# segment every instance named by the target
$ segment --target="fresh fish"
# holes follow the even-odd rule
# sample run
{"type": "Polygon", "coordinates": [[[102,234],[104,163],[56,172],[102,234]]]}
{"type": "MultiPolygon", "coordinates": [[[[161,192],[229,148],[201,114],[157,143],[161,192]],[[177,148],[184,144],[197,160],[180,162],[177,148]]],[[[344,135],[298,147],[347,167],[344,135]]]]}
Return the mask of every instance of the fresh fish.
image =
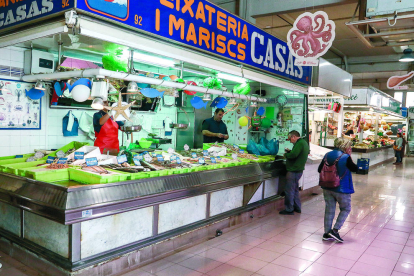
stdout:
{"type": "Polygon", "coordinates": [[[78,80],[72,85],[71,85],[67,83],[67,85],[69,89],[70,93],[72,91],[75,86],[80,85],[84,85],[88,87],[90,89],[92,88],[92,84],[91,80],[84,78],[82,78],[78,80]]]}
{"type": "Polygon", "coordinates": [[[141,92],[145,97],[152,98],[162,97],[164,94],[164,92],[160,92],[156,89],[152,88],[143,88],[145,89],[141,89],[140,93],[141,92]]]}
{"type": "Polygon", "coordinates": [[[257,115],[261,116],[264,115],[265,111],[265,108],[264,107],[260,107],[257,111],[257,113],[256,111],[257,115]]]}
{"type": "Polygon", "coordinates": [[[191,99],[191,104],[194,108],[199,109],[203,108],[204,107],[206,109],[208,102],[204,102],[200,97],[196,96],[191,99]]]}
{"type": "Polygon", "coordinates": [[[38,90],[34,88],[29,89],[31,90],[25,90],[26,94],[26,96],[33,100],[37,100],[41,98],[45,95],[45,92],[42,90],[38,90]]]}

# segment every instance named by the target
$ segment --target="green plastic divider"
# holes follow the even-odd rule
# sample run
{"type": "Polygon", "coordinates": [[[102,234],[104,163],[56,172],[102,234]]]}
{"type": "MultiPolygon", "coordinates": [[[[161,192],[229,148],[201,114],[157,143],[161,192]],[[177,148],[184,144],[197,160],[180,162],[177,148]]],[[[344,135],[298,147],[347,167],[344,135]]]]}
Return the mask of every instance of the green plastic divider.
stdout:
{"type": "Polygon", "coordinates": [[[26,171],[26,177],[45,182],[50,182],[68,180],[70,179],[69,174],[69,169],[55,169],[57,170],[50,169],[44,170],[46,169],[38,169],[36,170],[26,171]]]}
{"type": "Polygon", "coordinates": [[[159,176],[159,172],[161,171],[151,171],[146,173],[148,174],[150,178],[157,177],[159,176]]]}
{"type": "Polygon", "coordinates": [[[13,164],[26,162],[26,161],[28,157],[23,157],[25,158],[18,158],[12,159],[0,160],[0,171],[2,171],[6,168],[3,166],[5,166],[13,164]]]}
{"type": "MultiPolygon", "coordinates": [[[[6,156],[0,157],[0,160],[2,160],[15,159],[15,156],[17,155],[12,155],[14,156],[6,156]]],[[[27,158],[35,155],[33,154],[35,153],[31,153],[29,154],[23,154],[23,158],[27,158]]]]}
{"type": "Polygon", "coordinates": [[[129,179],[130,179],[130,173],[126,173],[112,170],[108,169],[107,170],[111,172],[115,172],[116,174],[109,175],[101,174],[103,175],[97,174],[96,174],[81,170],[77,169],[69,168],[69,174],[70,180],[76,181],[83,184],[103,184],[117,182],[125,181],[129,179]]]}
{"type": "Polygon", "coordinates": [[[43,160],[41,160],[39,161],[26,162],[11,164],[2,166],[3,170],[3,172],[19,175],[19,169],[29,168],[32,167],[36,167],[37,165],[44,164],[47,162],[43,160]]]}
{"type": "Polygon", "coordinates": [[[140,179],[148,178],[151,176],[146,172],[141,172],[139,173],[131,173],[130,176],[131,180],[135,180],[140,179]]]}
{"type": "Polygon", "coordinates": [[[84,146],[90,145],[89,142],[81,142],[73,141],[68,144],[62,147],[50,154],[42,158],[42,160],[47,160],[47,159],[49,156],[54,157],[56,157],[56,153],[61,150],[61,151],[66,152],[74,147],[76,150],[84,146]]]}

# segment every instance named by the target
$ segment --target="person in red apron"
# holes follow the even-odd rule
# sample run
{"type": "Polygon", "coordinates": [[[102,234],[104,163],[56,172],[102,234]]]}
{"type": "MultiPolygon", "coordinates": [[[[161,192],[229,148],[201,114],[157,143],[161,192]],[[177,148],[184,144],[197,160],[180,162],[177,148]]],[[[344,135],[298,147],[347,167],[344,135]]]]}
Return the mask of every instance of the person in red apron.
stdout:
{"type": "Polygon", "coordinates": [[[119,152],[119,148],[118,131],[119,127],[124,125],[124,122],[118,121],[119,122],[114,121],[113,117],[109,114],[107,109],[105,107],[109,104],[105,100],[104,105],[104,109],[99,111],[94,114],[93,118],[93,122],[95,134],[96,140],[95,138],[94,146],[99,147],[102,154],[103,153],[109,151],[113,153],[114,151],[119,152]]]}

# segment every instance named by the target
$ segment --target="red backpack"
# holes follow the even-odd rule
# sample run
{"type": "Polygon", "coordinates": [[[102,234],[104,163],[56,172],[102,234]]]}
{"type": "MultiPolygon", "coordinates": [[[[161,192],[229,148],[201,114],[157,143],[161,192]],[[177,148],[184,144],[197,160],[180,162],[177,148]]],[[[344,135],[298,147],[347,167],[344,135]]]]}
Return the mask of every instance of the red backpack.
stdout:
{"type": "Polygon", "coordinates": [[[345,153],[344,153],[338,157],[332,165],[329,165],[327,161],[327,157],[325,155],[324,161],[323,159],[324,164],[320,174],[319,183],[320,186],[324,188],[335,188],[339,186],[340,184],[340,180],[345,176],[339,177],[337,170],[336,164],[337,164],[339,160],[345,153]]]}

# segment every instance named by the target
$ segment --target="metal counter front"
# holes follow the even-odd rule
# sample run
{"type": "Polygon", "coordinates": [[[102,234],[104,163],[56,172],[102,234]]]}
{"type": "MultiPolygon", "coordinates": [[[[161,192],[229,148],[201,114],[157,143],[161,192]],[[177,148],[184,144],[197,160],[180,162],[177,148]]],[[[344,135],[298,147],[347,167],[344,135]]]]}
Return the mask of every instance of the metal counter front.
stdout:
{"type": "Polygon", "coordinates": [[[279,176],[284,174],[285,167],[283,161],[272,163],[252,164],[207,171],[107,184],[85,185],[65,187],[0,172],[0,236],[46,259],[67,271],[75,271],[101,262],[201,227],[234,215],[242,213],[277,199],[282,188],[279,184],[279,176]]]}

